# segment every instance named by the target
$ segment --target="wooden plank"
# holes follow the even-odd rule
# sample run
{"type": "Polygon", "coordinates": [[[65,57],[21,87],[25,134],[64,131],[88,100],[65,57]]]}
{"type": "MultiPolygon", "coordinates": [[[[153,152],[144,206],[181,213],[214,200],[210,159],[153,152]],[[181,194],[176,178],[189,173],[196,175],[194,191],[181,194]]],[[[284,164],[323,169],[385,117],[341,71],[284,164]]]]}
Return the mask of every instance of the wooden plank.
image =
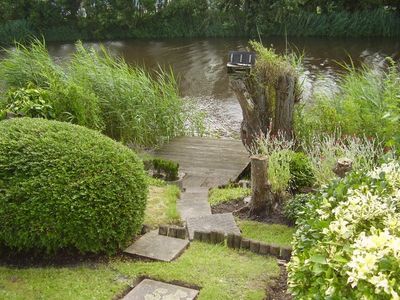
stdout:
{"type": "Polygon", "coordinates": [[[202,186],[210,187],[216,185],[227,183],[230,180],[235,180],[247,165],[249,161],[249,154],[240,141],[197,137],[180,137],[173,140],[154,153],[155,156],[176,161],[180,164],[180,169],[187,174],[186,180],[187,185],[190,186],[201,183],[202,186]]]}

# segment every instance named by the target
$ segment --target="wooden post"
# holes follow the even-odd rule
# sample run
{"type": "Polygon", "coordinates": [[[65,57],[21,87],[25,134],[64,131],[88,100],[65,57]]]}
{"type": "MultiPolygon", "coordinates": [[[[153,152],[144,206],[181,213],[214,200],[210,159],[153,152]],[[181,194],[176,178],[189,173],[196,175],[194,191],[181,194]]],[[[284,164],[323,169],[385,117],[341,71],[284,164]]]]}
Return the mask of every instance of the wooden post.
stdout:
{"type": "Polygon", "coordinates": [[[268,199],[271,194],[269,192],[269,188],[267,176],[268,164],[268,158],[265,156],[251,156],[251,164],[252,198],[250,203],[250,207],[249,214],[251,216],[257,215],[257,216],[269,214],[272,212],[272,199],[268,199]]]}

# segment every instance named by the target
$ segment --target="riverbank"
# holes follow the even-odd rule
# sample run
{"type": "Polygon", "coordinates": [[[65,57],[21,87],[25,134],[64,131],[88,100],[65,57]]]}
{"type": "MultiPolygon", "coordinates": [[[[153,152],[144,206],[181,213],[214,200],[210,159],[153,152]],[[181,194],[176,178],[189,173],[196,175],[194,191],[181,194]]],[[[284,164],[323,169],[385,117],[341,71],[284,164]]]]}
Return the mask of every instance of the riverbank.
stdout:
{"type": "Polygon", "coordinates": [[[398,12],[386,9],[366,10],[353,12],[341,11],[329,13],[318,13],[300,10],[296,13],[291,13],[284,17],[271,18],[270,16],[262,14],[250,22],[242,12],[234,18],[229,13],[211,9],[207,9],[199,12],[194,9],[190,9],[185,12],[166,9],[156,13],[149,13],[129,19],[117,24],[110,19],[103,23],[98,23],[97,16],[88,17],[84,19],[78,19],[47,24],[40,24],[27,18],[7,21],[0,25],[0,45],[10,45],[16,41],[23,42],[29,41],[33,37],[42,37],[49,42],[71,42],[76,41],[142,39],[167,38],[222,37],[236,37],[257,38],[261,36],[316,37],[400,37],[400,18],[398,12]]]}

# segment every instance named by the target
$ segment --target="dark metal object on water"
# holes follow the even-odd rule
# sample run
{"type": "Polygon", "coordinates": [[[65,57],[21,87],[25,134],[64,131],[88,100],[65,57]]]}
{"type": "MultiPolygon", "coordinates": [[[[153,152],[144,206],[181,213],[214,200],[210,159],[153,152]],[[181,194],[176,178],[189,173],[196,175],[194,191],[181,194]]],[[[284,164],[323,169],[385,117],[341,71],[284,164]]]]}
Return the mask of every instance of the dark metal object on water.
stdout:
{"type": "Polygon", "coordinates": [[[253,52],[234,51],[230,51],[229,54],[227,66],[228,73],[232,73],[238,71],[245,71],[250,70],[253,65],[255,64],[256,58],[256,54],[253,52]]]}

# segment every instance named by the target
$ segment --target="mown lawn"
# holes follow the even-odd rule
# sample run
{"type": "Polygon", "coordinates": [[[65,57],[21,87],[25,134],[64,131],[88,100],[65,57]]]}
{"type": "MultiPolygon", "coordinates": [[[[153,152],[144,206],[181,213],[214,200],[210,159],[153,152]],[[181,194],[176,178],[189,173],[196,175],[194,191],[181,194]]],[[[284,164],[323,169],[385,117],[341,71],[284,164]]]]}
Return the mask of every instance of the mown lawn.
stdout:
{"type": "Polygon", "coordinates": [[[295,232],[295,228],[279,224],[267,224],[253,221],[241,220],[237,220],[237,223],[240,228],[242,232],[242,236],[248,238],[257,240],[282,246],[290,246],[295,232]]]}
{"type": "MultiPolygon", "coordinates": [[[[239,299],[260,300],[265,298],[266,289],[273,278],[279,275],[279,268],[275,259],[270,257],[262,257],[246,251],[236,251],[220,245],[215,245],[193,242],[183,255],[175,261],[170,263],[144,261],[123,257],[114,257],[107,263],[100,263],[82,264],[71,267],[42,267],[22,269],[4,266],[0,268],[0,299],[27,299],[31,300],[42,299],[60,300],[77,299],[113,299],[121,295],[143,276],[167,282],[182,282],[190,286],[198,286],[201,290],[198,300],[234,300],[239,299]]],[[[169,186],[152,180],[145,219],[145,223],[152,226],[163,224],[179,222],[179,215],[176,209],[176,203],[180,191],[174,186],[169,186]]],[[[283,245],[289,244],[293,230],[280,225],[269,225],[246,221],[238,221],[244,236],[256,239],[283,245]]],[[[243,194],[241,190],[236,190],[229,195],[243,194]]]]}
{"type": "Polygon", "coordinates": [[[194,242],[182,256],[172,263],[135,261],[129,259],[115,258],[109,263],[88,266],[37,268],[19,269],[4,267],[0,267],[0,299],[110,299],[122,293],[141,276],[146,276],[168,282],[179,281],[202,288],[198,300],[241,299],[264,299],[266,287],[270,283],[271,278],[279,274],[279,268],[275,259],[268,257],[261,257],[248,252],[231,250],[225,246],[212,245],[194,242]]]}

